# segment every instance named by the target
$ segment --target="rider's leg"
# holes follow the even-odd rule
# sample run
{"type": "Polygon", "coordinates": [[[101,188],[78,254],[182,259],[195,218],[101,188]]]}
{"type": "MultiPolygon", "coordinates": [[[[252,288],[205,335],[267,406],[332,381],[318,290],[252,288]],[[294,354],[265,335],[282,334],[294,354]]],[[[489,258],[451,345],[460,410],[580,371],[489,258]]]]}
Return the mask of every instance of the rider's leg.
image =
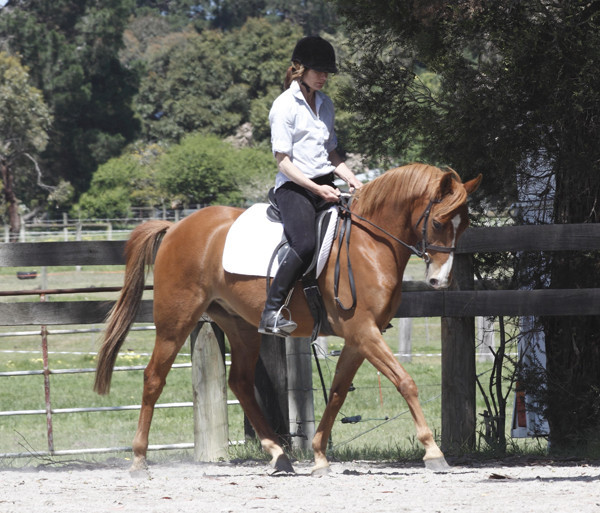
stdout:
{"type": "Polygon", "coordinates": [[[284,337],[289,335],[296,327],[296,323],[285,318],[282,314],[282,309],[286,304],[287,297],[294,284],[311,263],[316,242],[315,223],[316,210],[314,204],[314,198],[302,187],[292,182],[288,182],[277,189],[276,198],[284,227],[284,231],[290,248],[280,265],[271,285],[259,326],[259,332],[266,334],[272,334],[284,337]]]}
{"type": "Polygon", "coordinates": [[[287,336],[296,329],[297,325],[290,319],[286,319],[282,314],[282,310],[287,303],[287,297],[293,286],[304,268],[304,263],[297,254],[293,248],[289,248],[283,260],[280,264],[277,273],[270,286],[269,292],[261,318],[258,330],[260,333],[277,335],[283,337],[287,336]]]}

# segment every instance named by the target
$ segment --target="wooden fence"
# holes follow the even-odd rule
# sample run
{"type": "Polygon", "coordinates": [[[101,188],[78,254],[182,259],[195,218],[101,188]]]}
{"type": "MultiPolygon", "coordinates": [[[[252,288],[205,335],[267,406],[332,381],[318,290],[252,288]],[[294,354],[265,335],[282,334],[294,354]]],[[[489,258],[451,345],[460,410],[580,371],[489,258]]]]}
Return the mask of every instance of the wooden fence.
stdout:
{"type": "MultiPolygon", "coordinates": [[[[454,269],[455,285],[452,290],[440,291],[421,290],[413,281],[406,284],[402,303],[396,315],[401,318],[418,317],[442,317],[442,447],[473,445],[475,437],[475,336],[474,317],[480,316],[600,315],[600,289],[479,290],[475,286],[470,255],[478,253],[533,251],[587,251],[600,249],[600,225],[593,224],[572,225],[519,226],[495,228],[469,228],[459,241],[454,269]]],[[[0,266],[12,267],[91,265],[123,265],[123,241],[103,241],[99,242],[69,242],[0,244],[0,266]]],[[[109,301],[53,302],[46,303],[0,303],[0,325],[52,325],[101,323],[112,305],[109,301]]],[[[273,344],[272,350],[264,351],[265,360],[260,363],[267,371],[280,375],[285,374],[286,358],[282,344],[273,344]]],[[[144,300],[138,313],[137,322],[152,322],[152,305],[150,300],[144,300]]],[[[286,422],[288,406],[276,408],[271,422],[286,422]]],[[[282,393],[277,391],[263,396],[264,402],[275,396],[282,397],[282,393]]],[[[263,379],[267,384],[276,380],[268,377],[263,379]]],[[[282,429],[280,433],[289,433],[289,427],[282,429]]],[[[257,390],[263,386],[257,382],[257,390]]]]}

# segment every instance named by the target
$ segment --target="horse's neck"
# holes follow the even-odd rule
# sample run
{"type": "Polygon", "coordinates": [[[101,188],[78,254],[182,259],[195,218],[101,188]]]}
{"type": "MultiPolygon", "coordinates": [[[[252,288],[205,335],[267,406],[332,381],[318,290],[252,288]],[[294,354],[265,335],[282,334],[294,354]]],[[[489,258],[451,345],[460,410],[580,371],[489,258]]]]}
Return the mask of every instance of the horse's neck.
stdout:
{"type": "Polygon", "coordinates": [[[385,269],[389,280],[401,282],[407,264],[410,257],[410,253],[405,246],[386,234],[385,231],[405,243],[412,244],[416,243],[410,225],[410,214],[400,215],[387,213],[376,213],[367,219],[373,225],[362,222],[365,228],[359,230],[363,239],[362,244],[366,247],[372,243],[376,254],[368,257],[376,257],[377,265],[385,269]]]}

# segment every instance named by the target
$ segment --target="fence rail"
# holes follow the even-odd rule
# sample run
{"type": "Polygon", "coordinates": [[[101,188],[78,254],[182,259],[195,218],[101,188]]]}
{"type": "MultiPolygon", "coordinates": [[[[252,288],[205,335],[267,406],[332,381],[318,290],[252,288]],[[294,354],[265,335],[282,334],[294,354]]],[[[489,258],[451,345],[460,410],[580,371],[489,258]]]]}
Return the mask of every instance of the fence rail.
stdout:
{"type": "MultiPolygon", "coordinates": [[[[600,311],[600,289],[479,290],[475,285],[470,259],[471,254],[485,252],[554,251],[600,251],[600,224],[571,225],[519,226],[495,228],[469,228],[458,242],[454,271],[459,290],[436,291],[418,290],[419,286],[414,283],[404,284],[403,300],[396,317],[442,317],[442,445],[462,445],[474,441],[475,425],[475,370],[474,316],[519,315],[598,315],[600,311]]],[[[0,244],[0,266],[19,266],[123,265],[124,241],[80,242],[0,244]]],[[[112,305],[112,301],[70,301],[45,303],[0,303],[0,325],[55,325],[101,323],[112,305]]],[[[152,322],[152,301],[144,299],[135,322],[152,322]]]]}

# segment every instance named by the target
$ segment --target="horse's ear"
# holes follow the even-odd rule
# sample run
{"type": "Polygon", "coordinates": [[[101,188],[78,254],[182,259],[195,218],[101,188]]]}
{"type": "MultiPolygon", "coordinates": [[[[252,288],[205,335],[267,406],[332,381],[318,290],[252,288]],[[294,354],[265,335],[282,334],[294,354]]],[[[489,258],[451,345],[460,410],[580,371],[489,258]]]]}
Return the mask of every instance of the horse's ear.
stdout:
{"type": "Polygon", "coordinates": [[[446,172],[448,173],[444,173],[440,181],[439,188],[439,198],[443,198],[447,195],[452,193],[453,184],[455,181],[453,174],[450,172],[446,172]]]}
{"type": "Polygon", "coordinates": [[[479,174],[477,177],[463,184],[467,193],[469,195],[476,191],[479,187],[482,180],[482,174],[479,174]]]}

